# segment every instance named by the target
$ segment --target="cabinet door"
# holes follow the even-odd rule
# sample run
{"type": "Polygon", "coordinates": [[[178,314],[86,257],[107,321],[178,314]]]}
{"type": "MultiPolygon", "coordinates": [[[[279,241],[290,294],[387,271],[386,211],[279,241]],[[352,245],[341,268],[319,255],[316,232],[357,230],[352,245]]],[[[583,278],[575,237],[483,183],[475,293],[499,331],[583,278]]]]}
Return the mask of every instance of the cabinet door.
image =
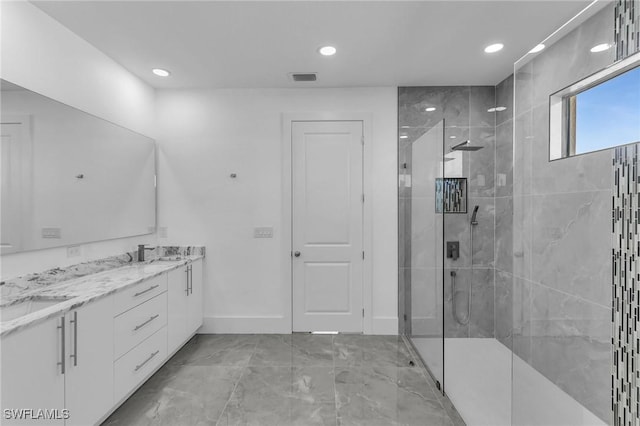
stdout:
{"type": "Polygon", "coordinates": [[[171,353],[183,344],[187,337],[187,304],[188,294],[187,267],[182,267],[168,272],[168,316],[167,320],[168,344],[168,352],[171,353]]]}
{"type": "Polygon", "coordinates": [[[82,426],[95,424],[112,408],[114,401],[113,355],[114,345],[113,314],[113,296],[109,296],[85,305],[76,310],[67,313],[67,339],[65,389],[66,407],[69,411],[69,417],[64,424],[82,426]]]}
{"type": "Polygon", "coordinates": [[[58,410],[61,415],[64,408],[64,377],[61,364],[63,347],[62,330],[59,326],[63,323],[63,317],[57,317],[21,330],[2,338],[1,345],[1,375],[2,425],[27,425],[34,424],[61,425],[65,422],[60,414],[59,419],[18,420],[8,419],[4,410],[9,409],[36,409],[58,410]]]}
{"type": "Polygon", "coordinates": [[[190,286],[191,290],[189,293],[188,301],[187,320],[187,334],[192,334],[203,324],[203,305],[204,301],[203,292],[203,264],[202,260],[198,260],[191,263],[190,286]]]}

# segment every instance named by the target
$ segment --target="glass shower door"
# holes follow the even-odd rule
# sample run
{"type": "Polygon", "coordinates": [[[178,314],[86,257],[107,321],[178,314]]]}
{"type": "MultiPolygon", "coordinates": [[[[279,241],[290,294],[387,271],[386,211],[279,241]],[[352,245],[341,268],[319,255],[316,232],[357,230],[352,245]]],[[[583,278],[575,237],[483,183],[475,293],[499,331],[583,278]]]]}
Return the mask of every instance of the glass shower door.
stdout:
{"type": "Polygon", "coordinates": [[[413,140],[407,153],[409,168],[405,176],[405,185],[410,187],[409,203],[405,210],[405,229],[410,241],[410,277],[406,277],[410,283],[410,335],[411,341],[440,388],[444,382],[443,300],[443,233],[442,194],[441,187],[443,175],[444,120],[429,129],[422,129],[420,135],[413,140]]]}

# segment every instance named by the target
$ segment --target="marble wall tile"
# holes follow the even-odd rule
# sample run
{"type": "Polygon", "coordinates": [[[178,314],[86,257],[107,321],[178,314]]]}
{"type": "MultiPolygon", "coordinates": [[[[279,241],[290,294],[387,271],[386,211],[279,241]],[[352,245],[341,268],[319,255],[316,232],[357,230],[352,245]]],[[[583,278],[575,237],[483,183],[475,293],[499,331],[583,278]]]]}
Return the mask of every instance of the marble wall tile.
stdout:
{"type": "Polygon", "coordinates": [[[507,120],[496,127],[495,177],[495,193],[496,197],[513,196],[513,120],[507,120]]]}
{"type": "Polygon", "coordinates": [[[611,302],[611,289],[609,285],[612,269],[610,244],[603,244],[610,241],[611,225],[611,191],[605,191],[534,196],[532,206],[533,221],[532,260],[532,279],[545,285],[608,307],[611,302]]]}
{"type": "Polygon", "coordinates": [[[513,213],[513,197],[495,198],[495,265],[497,269],[508,272],[513,272],[513,213]]]}
{"type": "Polygon", "coordinates": [[[444,239],[446,248],[446,241],[459,242],[459,258],[455,260],[452,258],[444,258],[444,268],[466,268],[471,266],[471,254],[470,231],[470,212],[467,213],[451,213],[443,215],[444,225],[444,239]]]}
{"type": "Polygon", "coordinates": [[[445,269],[443,290],[444,292],[444,338],[462,338],[469,337],[469,299],[471,295],[470,290],[470,285],[471,269],[452,269],[456,273],[455,280],[455,300],[452,291],[452,284],[451,269],[445,269]],[[456,317],[454,317],[454,302],[455,304],[456,317]]]}
{"type": "Polygon", "coordinates": [[[603,43],[613,43],[614,32],[613,27],[614,18],[613,13],[613,4],[610,4],[557,42],[549,46],[539,55],[533,59],[533,106],[548,104],[549,96],[554,93],[612,64],[615,60],[615,48],[594,54],[589,51],[591,47],[603,43]]]}
{"type": "Polygon", "coordinates": [[[519,64],[514,73],[514,105],[513,116],[516,117],[532,109],[534,105],[533,96],[534,87],[533,84],[533,64],[531,60],[524,64],[519,64]]]}
{"type": "Polygon", "coordinates": [[[532,283],[521,278],[514,277],[512,293],[513,297],[512,308],[512,326],[512,347],[515,354],[530,365],[532,361],[531,318],[531,293],[532,283]]]}
{"type": "MultiPolygon", "coordinates": [[[[513,255],[512,260],[513,274],[517,277],[525,278],[526,279],[531,278],[532,272],[532,264],[533,250],[532,246],[533,236],[533,196],[513,196],[513,255]]],[[[500,253],[499,257],[504,258],[500,253]]]]}
{"type": "Polygon", "coordinates": [[[469,199],[469,207],[467,217],[470,230],[469,232],[473,232],[473,238],[472,257],[471,261],[474,266],[485,267],[493,267],[494,263],[495,222],[495,211],[494,198],[477,198],[473,197],[469,199]],[[470,224],[471,216],[476,205],[480,206],[476,217],[478,224],[473,226],[470,224]]]}
{"type": "Polygon", "coordinates": [[[494,306],[495,317],[494,318],[495,338],[511,350],[512,347],[513,315],[513,296],[514,278],[511,273],[497,270],[495,272],[495,283],[494,306]]]}
{"type": "Polygon", "coordinates": [[[437,261],[436,252],[442,249],[442,245],[438,245],[434,237],[437,233],[441,233],[442,229],[439,225],[435,211],[434,194],[430,197],[426,198],[415,198],[410,202],[411,210],[411,228],[408,240],[409,246],[405,248],[410,256],[410,266],[425,268],[437,266],[437,261]]]}
{"type": "Polygon", "coordinates": [[[494,319],[494,301],[495,291],[494,276],[495,270],[492,268],[474,268],[471,273],[472,280],[471,287],[471,313],[469,325],[469,337],[476,338],[491,338],[495,337],[494,319]]]}
{"type": "Polygon", "coordinates": [[[495,128],[486,128],[472,127],[469,132],[471,144],[484,147],[477,151],[468,152],[469,160],[469,195],[474,196],[493,197],[495,193],[495,171],[496,167],[495,162],[495,128]]]}
{"type": "Polygon", "coordinates": [[[612,362],[611,355],[611,309],[538,285],[532,285],[532,296],[531,328],[532,336],[532,365],[545,376],[553,379],[554,383],[603,420],[608,421],[610,413],[611,378],[610,374],[612,362]]]}
{"type": "Polygon", "coordinates": [[[493,86],[470,86],[469,113],[469,126],[476,127],[484,127],[495,128],[495,113],[487,111],[496,106],[496,88],[493,86]]]}
{"type": "Polygon", "coordinates": [[[429,87],[400,87],[398,92],[399,100],[399,126],[422,127],[430,128],[445,118],[446,127],[469,125],[469,86],[431,86],[429,87]],[[436,111],[430,112],[424,111],[428,107],[435,107],[436,111]]]}
{"type": "Polygon", "coordinates": [[[531,193],[536,194],[543,194],[603,190],[609,191],[612,187],[611,174],[611,164],[612,149],[580,155],[553,161],[549,161],[549,111],[547,105],[534,108],[533,113],[532,142],[531,159],[531,193]]]}
{"type": "Polygon", "coordinates": [[[533,112],[529,111],[517,116],[514,122],[513,161],[513,196],[531,195],[532,191],[532,169],[533,165],[532,161],[534,147],[532,142],[534,137],[533,112]]]}
{"type": "Polygon", "coordinates": [[[506,110],[496,112],[496,126],[497,126],[509,120],[513,119],[513,101],[514,79],[514,75],[512,74],[497,85],[495,89],[496,91],[496,107],[502,106],[506,108],[506,110]]]}

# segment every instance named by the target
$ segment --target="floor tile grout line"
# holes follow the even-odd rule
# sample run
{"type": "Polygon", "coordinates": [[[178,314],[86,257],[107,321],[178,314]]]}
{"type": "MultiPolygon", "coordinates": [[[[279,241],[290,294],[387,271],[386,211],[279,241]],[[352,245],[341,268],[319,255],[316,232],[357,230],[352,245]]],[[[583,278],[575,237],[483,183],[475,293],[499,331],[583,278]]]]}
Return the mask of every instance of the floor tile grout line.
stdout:
{"type": "Polygon", "coordinates": [[[245,373],[250,364],[251,359],[255,353],[257,349],[258,342],[259,336],[256,339],[253,350],[245,366],[243,366],[242,371],[237,380],[234,386],[232,391],[230,392],[229,397],[226,402],[218,417],[215,424],[217,426],[225,412],[229,403],[233,397],[240,382],[244,376],[245,373]]]}
{"type": "Polygon", "coordinates": [[[339,424],[338,419],[338,397],[337,393],[336,374],[336,363],[335,340],[335,336],[332,336],[331,345],[333,365],[333,376],[334,398],[334,402],[335,422],[336,426],[339,424]]]}

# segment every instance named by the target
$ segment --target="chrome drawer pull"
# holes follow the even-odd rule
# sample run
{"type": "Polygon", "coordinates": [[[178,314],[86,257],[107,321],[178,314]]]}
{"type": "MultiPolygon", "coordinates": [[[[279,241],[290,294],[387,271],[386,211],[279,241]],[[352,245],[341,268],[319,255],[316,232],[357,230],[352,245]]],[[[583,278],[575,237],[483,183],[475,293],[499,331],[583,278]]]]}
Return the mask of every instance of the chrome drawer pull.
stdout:
{"type": "Polygon", "coordinates": [[[136,326],[133,331],[137,331],[145,326],[155,319],[159,317],[159,314],[156,314],[141,324],[136,326]]]}
{"type": "Polygon", "coordinates": [[[140,369],[153,358],[161,351],[157,350],[151,354],[147,359],[140,364],[135,367],[134,372],[136,372],[140,369]]]}
{"type": "Polygon", "coordinates": [[[146,293],[160,286],[158,285],[152,285],[152,286],[145,290],[134,294],[133,297],[136,297],[146,293]]]}

